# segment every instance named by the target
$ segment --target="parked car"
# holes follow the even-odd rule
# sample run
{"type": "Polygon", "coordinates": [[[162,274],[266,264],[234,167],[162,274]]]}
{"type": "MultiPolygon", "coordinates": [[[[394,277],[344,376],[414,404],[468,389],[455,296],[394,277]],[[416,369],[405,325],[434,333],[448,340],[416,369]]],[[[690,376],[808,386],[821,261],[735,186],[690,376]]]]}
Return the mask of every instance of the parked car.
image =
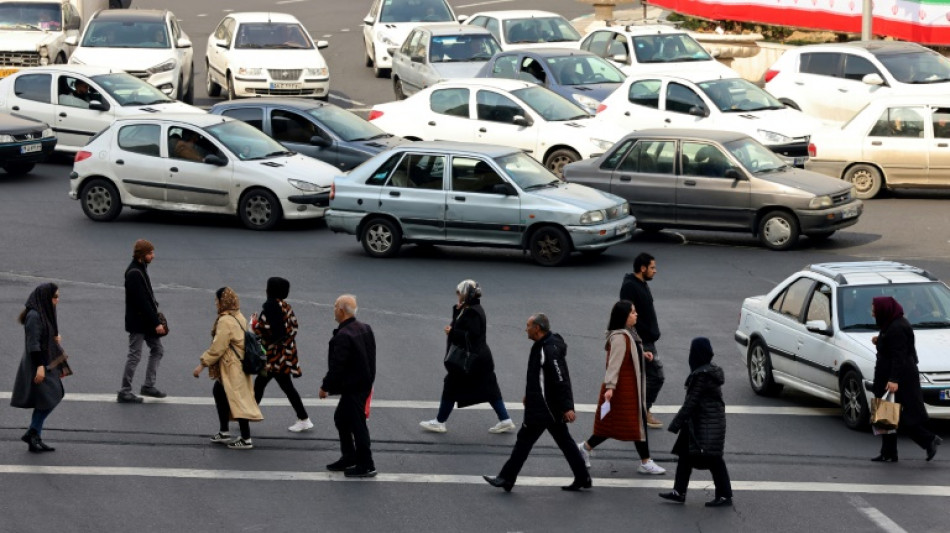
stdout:
{"type": "Polygon", "coordinates": [[[373,124],[350,112],[330,103],[298,99],[260,99],[218,103],[210,109],[210,113],[242,120],[273,138],[288,149],[322,161],[344,171],[352,169],[376,154],[406,142],[403,138],[385,132],[373,124]]]}
{"type": "Polygon", "coordinates": [[[229,100],[241,97],[269,97],[304,96],[327,100],[330,92],[330,73],[326,62],[319,50],[329,47],[328,41],[314,41],[302,24],[293,15],[267,12],[229,13],[219,24],[208,40],[206,52],[206,91],[210,97],[219,96],[223,87],[229,100]]]}
{"type": "Polygon", "coordinates": [[[807,158],[809,135],[824,126],[822,122],[795,109],[789,108],[755,85],[741,78],[709,77],[706,71],[693,74],[686,72],[676,75],[643,74],[632,76],[616,91],[604,100],[598,110],[598,116],[631,130],[662,127],[711,129],[736,131],[751,136],[777,153],[792,158],[795,166],[802,166],[807,158]]]}
{"type": "Polygon", "coordinates": [[[77,65],[52,65],[22,70],[0,81],[0,111],[44,122],[51,126],[58,138],[57,151],[76,152],[90,141],[92,137],[110,125],[115,118],[146,113],[186,113],[205,114],[204,110],[174,100],[153,86],[127,73],[104,67],[77,65]]]}
{"type": "Polygon", "coordinates": [[[920,268],[889,261],[815,263],[791,275],[766,294],[744,299],[735,336],[739,353],[747,367],[750,386],[759,395],[777,395],[784,386],[841,405],[843,421],[852,429],[865,428],[869,421],[869,409],[876,357],[874,341],[879,331],[870,312],[872,299],[878,296],[892,296],[904,307],[904,315],[913,325],[923,399],[930,417],[950,419],[950,362],[946,356],[947,339],[950,334],[950,288],[920,268]]]}
{"type": "Polygon", "coordinates": [[[808,114],[841,123],[850,119],[874,97],[890,94],[942,95],[950,92],[950,60],[938,53],[915,43],[898,41],[856,41],[856,42],[807,45],[786,51],[765,73],[765,89],[781,101],[808,114]]]}
{"type": "Polygon", "coordinates": [[[470,143],[424,142],[400,146],[377,156],[348,174],[335,179],[326,221],[330,230],[356,236],[371,257],[393,257],[404,243],[505,247],[525,250],[540,265],[553,266],[561,264],[575,251],[596,254],[615,244],[628,240],[637,222],[629,215],[627,203],[619,197],[576,184],[565,184],[541,165],[517,148],[470,143]]]}
{"type": "Polygon", "coordinates": [[[502,144],[524,150],[558,176],[565,164],[604,152],[625,134],[620,128],[591,116],[576,104],[536,84],[517,80],[479,78],[444,82],[424,90],[403,101],[375,105],[369,115],[369,120],[386,131],[413,140],[445,140],[502,144]]]}
{"type": "Polygon", "coordinates": [[[121,118],[76,154],[73,171],[70,175],[70,197],[79,201],[85,214],[94,221],[110,221],[116,218],[124,206],[139,209],[153,209],[194,213],[236,214],[247,228],[257,230],[271,229],[283,219],[304,219],[322,217],[336,168],[322,162],[290,151],[255,128],[241,121],[209,114],[164,114],[121,118]]]}
{"type": "Polygon", "coordinates": [[[477,13],[468,18],[465,24],[484,27],[491,32],[504,50],[555,47],[577,48],[582,37],[569,21],[557,13],[535,10],[507,10],[505,11],[493,11],[477,13]]]}
{"type": "Polygon", "coordinates": [[[413,30],[399,49],[392,49],[392,77],[395,96],[399,100],[441,81],[458,78],[473,78],[490,58],[501,50],[491,33],[483,28],[453,24],[440,25],[420,26],[413,30]]]}
{"type": "Polygon", "coordinates": [[[109,0],[0,0],[0,79],[24,68],[66,63],[74,48],[66,43],[67,38],[78,36],[82,31],[84,22],[90,19],[97,10],[109,8],[109,0]]]}
{"type": "Polygon", "coordinates": [[[812,136],[809,148],[810,157],[805,167],[810,170],[848,181],[855,186],[858,197],[864,199],[874,198],[882,189],[893,189],[905,187],[936,188],[950,187],[950,96],[888,96],[874,99],[852,119],[843,126],[820,130],[812,136]]]}
{"type": "Polygon", "coordinates": [[[121,69],[155,86],[165,94],[189,104],[194,101],[194,53],[191,40],[181,28],[174,14],[166,10],[132,10],[108,9],[96,13],[87,25],[80,39],[74,36],[67,39],[67,44],[78,45],[69,60],[70,64],[102,66],[121,69]]]}
{"type": "Polygon", "coordinates": [[[568,165],[564,168],[565,180],[586,185],[616,194],[628,200],[641,228],[652,231],[670,228],[749,232],[758,237],[763,245],[773,250],[791,249],[802,234],[816,240],[827,239],[837,230],[856,224],[863,210],[863,202],[854,197],[853,187],[838,180],[794,167],[749,136],[740,133],[710,130],[655,129],[638,131],[628,135],[603,156],[568,165]]]}
{"type": "Polygon", "coordinates": [[[42,122],[15,117],[4,113],[0,113],[0,165],[7,174],[15,176],[25,174],[31,171],[36,163],[43,160],[52,153],[57,141],[53,131],[48,125],[42,122]]]}
{"type": "Polygon", "coordinates": [[[643,25],[611,26],[596,29],[590,32],[581,43],[580,48],[611,61],[627,75],[638,75],[662,73],[675,74],[684,72],[697,73],[704,72],[707,77],[740,78],[739,73],[716,60],[712,55],[687,32],[670,25],[656,24],[643,25]]]}
{"type": "Polygon", "coordinates": [[[446,0],[373,0],[369,13],[363,20],[363,38],[365,50],[365,66],[372,67],[377,78],[389,77],[392,66],[392,57],[388,49],[401,46],[413,28],[426,25],[450,23],[455,23],[465,19],[464,15],[457,18],[451,7],[446,0]]]}
{"type": "Polygon", "coordinates": [[[593,115],[596,112],[600,103],[623,83],[625,76],[620,70],[601,58],[591,53],[572,49],[552,48],[532,50],[517,50],[499,53],[477,73],[479,77],[518,79],[539,84],[564,97],[573,101],[593,115]]]}

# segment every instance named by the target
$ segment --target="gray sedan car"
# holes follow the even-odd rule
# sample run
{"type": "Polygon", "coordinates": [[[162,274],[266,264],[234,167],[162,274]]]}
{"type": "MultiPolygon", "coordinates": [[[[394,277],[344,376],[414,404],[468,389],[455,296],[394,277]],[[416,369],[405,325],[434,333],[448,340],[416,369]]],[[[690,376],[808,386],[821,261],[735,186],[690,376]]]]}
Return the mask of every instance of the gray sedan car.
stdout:
{"type": "Polygon", "coordinates": [[[625,137],[600,157],[570,164],[564,167],[564,179],[617,194],[628,200],[641,228],[654,231],[669,227],[710,230],[752,232],[767,247],[774,250],[785,250],[795,246],[801,233],[815,240],[829,238],[836,230],[855,225],[864,208],[850,184],[812,172],[792,167],[782,158],[749,136],[737,132],[668,129],[638,131],[625,137]]]}
{"type": "Polygon", "coordinates": [[[393,59],[392,74],[394,92],[397,99],[402,99],[443,80],[474,77],[490,58],[502,50],[488,29],[472,26],[461,26],[456,24],[417,26],[407,37],[401,47],[391,49],[390,54],[393,59]]]}
{"type": "Polygon", "coordinates": [[[403,243],[505,247],[526,250],[537,263],[551,267],[563,263],[573,251],[596,255],[611,246],[628,240],[637,223],[629,213],[629,205],[621,197],[580,185],[564,183],[524,152],[511,147],[438,141],[407,144],[378,155],[347,175],[336,177],[325,219],[330,230],[356,236],[371,257],[390,257],[396,255],[403,243]]]}

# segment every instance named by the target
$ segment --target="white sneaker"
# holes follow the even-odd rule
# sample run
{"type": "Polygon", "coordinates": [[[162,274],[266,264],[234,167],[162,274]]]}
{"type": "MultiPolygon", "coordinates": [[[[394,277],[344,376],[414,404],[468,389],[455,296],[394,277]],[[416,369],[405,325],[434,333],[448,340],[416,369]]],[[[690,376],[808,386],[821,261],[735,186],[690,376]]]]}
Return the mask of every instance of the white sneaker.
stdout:
{"type": "Polygon", "coordinates": [[[646,475],[662,475],[666,473],[665,469],[659,466],[651,459],[645,463],[641,463],[638,468],[638,473],[646,475]]]}
{"type": "Polygon", "coordinates": [[[498,434],[508,432],[516,427],[513,421],[510,418],[499,422],[487,430],[491,433],[498,434]]]}
{"type": "Polygon", "coordinates": [[[300,432],[310,430],[315,426],[308,417],[307,419],[299,420],[287,429],[292,432],[300,432]]]}
{"type": "Polygon", "coordinates": [[[422,428],[428,431],[438,433],[446,433],[447,429],[444,423],[438,422],[437,418],[432,420],[423,421],[419,424],[422,428]]]}
{"type": "Polygon", "coordinates": [[[578,448],[581,454],[585,464],[585,467],[589,469],[591,466],[590,457],[592,450],[590,451],[586,448],[584,440],[577,443],[578,448]]]}

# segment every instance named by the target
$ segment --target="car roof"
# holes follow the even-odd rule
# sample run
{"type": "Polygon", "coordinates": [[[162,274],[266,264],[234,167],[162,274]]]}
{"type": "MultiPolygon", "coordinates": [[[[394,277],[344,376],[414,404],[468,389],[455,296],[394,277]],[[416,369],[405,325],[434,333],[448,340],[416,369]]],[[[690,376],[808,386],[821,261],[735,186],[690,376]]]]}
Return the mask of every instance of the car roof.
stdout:
{"type": "Polygon", "coordinates": [[[624,139],[629,138],[654,137],[665,138],[671,138],[691,140],[708,140],[723,143],[750,137],[746,134],[732,131],[718,130],[665,128],[641,129],[631,133],[624,137],[624,139]]]}
{"type": "Polygon", "coordinates": [[[463,85],[469,87],[486,87],[509,91],[538,86],[538,84],[521,80],[505,78],[454,78],[432,86],[433,87],[447,85],[463,85]]]}
{"type": "Polygon", "coordinates": [[[329,106],[338,107],[333,104],[321,101],[298,98],[260,98],[256,99],[246,99],[220,102],[213,105],[212,109],[216,108],[225,109],[239,107],[249,107],[280,106],[289,107],[302,110],[307,110],[329,106]]]}
{"type": "Polygon", "coordinates": [[[610,26],[598,28],[592,31],[611,31],[634,36],[657,34],[688,34],[690,33],[676,26],[667,24],[631,24],[623,26],[610,26]]]}
{"type": "Polygon", "coordinates": [[[909,105],[923,106],[927,105],[950,106],[950,95],[945,94],[925,95],[920,95],[893,93],[885,93],[871,98],[869,103],[876,104],[880,106],[903,105],[909,105]]]}
{"type": "Polygon", "coordinates": [[[937,279],[924,269],[893,261],[862,261],[860,262],[838,262],[820,263],[808,265],[803,270],[818,273],[834,279],[839,286],[851,285],[874,285],[900,283],[915,283],[937,281],[937,279]]]}
{"type": "Polygon", "coordinates": [[[394,147],[393,150],[411,151],[420,150],[475,154],[492,158],[500,157],[523,151],[519,149],[509,146],[476,143],[472,142],[440,141],[418,141],[394,147]]]}
{"type": "Polygon", "coordinates": [[[561,15],[553,12],[538,10],[499,10],[495,11],[486,11],[477,13],[471,16],[487,16],[501,19],[528,18],[545,17],[543,18],[556,17],[565,18],[561,15]]]}
{"type": "Polygon", "coordinates": [[[227,15],[240,23],[261,22],[279,22],[283,23],[290,22],[295,22],[299,23],[298,19],[292,15],[284,13],[274,12],[234,12],[227,15]]]}
{"type": "Polygon", "coordinates": [[[180,122],[200,127],[207,127],[218,123],[236,120],[231,118],[207,113],[162,113],[157,115],[147,114],[140,114],[124,117],[119,117],[115,119],[115,123],[124,122],[136,122],[140,121],[157,122],[180,122]]]}
{"type": "Polygon", "coordinates": [[[923,51],[928,49],[916,43],[900,41],[850,41],[852,42],[834,43],[825,43],[801,46],[797,50],[798,53],[805,53],[811,51],[819,51],[824,49],[833,50],[862,49],[876,56],[910,53],[923,51]]]}
{"type": "Polygon", "coordinates": [[[521,50],[510,50],[498,53],[497,56],[528,55],[544,58],[551,58],[571,56],[590,56],[601,57],[588,51],[563,47],[554,47],[550,48],[525,49],[521,50]]]}
{"type": "Polygon", "coordinates": [[[102,66],[69,64],[56,64],[50,65],[25,68],[14,74],[19,75],[35,73],[75,73],[89,77],[103,74],[116,73],[125,73],[124,70],[102,66]]]}
{"type": "Polygon", "coordinates": [[[685,69],[681,69],[674,74],[673,71],[661,72],[650,72],[638,73],[630,76],[626,79],[633,79],[633,82],[650,79],[659,80],[686,81],[696,84],[710,81],[744,79],[738,76],[726,77],[720,74],[701,69],[689,70],[685,69]]]}
{"type": "Polygon", "coordinates": [[[444,24],[436,24],[421,26],[418,28],[428,31],[432,34],[438,36],[444,35],[465,34],[490,34],[490,32],[485,28],[479,26],[454,24],[450,23],[446,23],[444,24]]]}
{"type": "Polygon", "coordinates": [[[126,22],[141,21],[162,20],[168,12],[167,10],[145,9],[104,9],[97,12],[95,16],[95,20],[117,20],[126,22]]]}

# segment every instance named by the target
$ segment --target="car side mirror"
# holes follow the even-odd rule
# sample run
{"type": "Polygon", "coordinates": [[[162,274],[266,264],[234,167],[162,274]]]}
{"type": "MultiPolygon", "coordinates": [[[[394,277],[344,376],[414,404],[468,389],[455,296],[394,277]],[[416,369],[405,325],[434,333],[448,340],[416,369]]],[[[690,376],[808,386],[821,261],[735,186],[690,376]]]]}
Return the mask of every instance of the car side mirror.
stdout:
{"type": "Polygon", "coordinates": [[[107,111],[111,108],[108,104],[98,100],[91,100],[88,105],[88,109],[96,111],[107,111]]]}
{"type": "Polygon", "coordinates": [[[829,327],[827,323],[823,320],[812,320],[805,323],[806,328],[809,332],[816,333],[827,336],[833,336],[833,331],[829,327]]]}
{"type": "Polygon", "coordinates": [[[227,164],[227,160],[215,154],[209,154],[204,157],[203,163],[216,166],[224,166],[227,164]]]}
{"type": "Polygon", "coordinates": [[[700,117],[709,117],[709,110],[702,106],[692,106],[688,111],[689,115],[700,117]]]}
{"type": "Polygon", "coordinates": [[[319,135],[316,135],[310,138],[310,144],[314,146],[323,147],[330,146],[330,141],[319,135]]]}
{"type": "Polygon", "coordinates": [[[317,49],[324,49],[328,48],[329,44],[329,42],[324,40],[319,40],[321,41],[317,41],[316,45],[317,49]]]}
{"type": "Polygon", "coordinates": [[[875,73],[869,73],[862,78],[862,82],[866,84],[871,85],[878,86],[885,85],[885,81],[883,79],[879,74],[875,73]]]}
{"type": "Polygon", "coordinates": [[[612,61],[623,64],[627,64],[629,59],[628,55],[626,54],[620,53],[622,54],[617,54],[612,56],[611,59],[612,61]]]}
{"type": "Polygon", "coordinates": [[[727,168],[724,173],[724,177],[728,179],[738,180],[742,180],[743,178],[742,174],[738,170],[734,168],[727,168]]]}
{"type": "Polygon", "coordinates": [[[363,22],[365,25],[372,26],[374,22],[374,18],[372,16],[368,16],[363,19],[363,22]]]}
{"type": "Polygon", "coordinates": [[[533,121],[528,117],[521,115],[515,115],[512,120],[512,124],[523,127],[528,127],[532,125],[533,121]]]}
{"type": "Polygon", "coordinates": [[[176,44],[178,48],[190,48],[193,46],[191,41],[187,38],[182,37],[178,39],[176,44]]]}
{"type": "Polygon", "coordinates": [[[411,63],[412,62],[421,64],[425,62],[425,58],[422,56],[413,55],[415,56],[410,56],[411,63]]]}
{"type": "Polygon", "coordinates": [[[515,195],[517,193],[514,189],[510,184],[506,183],[502,183],[493,185],[492,189],[492,193],[495,194],[507,196],[515,195]]]}
{"type": "Polygon", "coordinates": [[[72,35],[67,37],[64,41],[65,44],[71,46],[77,46],[79,42],[78,36],[72,35]]]}
{"type": "Polygon", "coordinates": [[[469,16],[467,15],[458,15],[457,18],[458,22],[462,23],[468,20],[469,16]]]}

